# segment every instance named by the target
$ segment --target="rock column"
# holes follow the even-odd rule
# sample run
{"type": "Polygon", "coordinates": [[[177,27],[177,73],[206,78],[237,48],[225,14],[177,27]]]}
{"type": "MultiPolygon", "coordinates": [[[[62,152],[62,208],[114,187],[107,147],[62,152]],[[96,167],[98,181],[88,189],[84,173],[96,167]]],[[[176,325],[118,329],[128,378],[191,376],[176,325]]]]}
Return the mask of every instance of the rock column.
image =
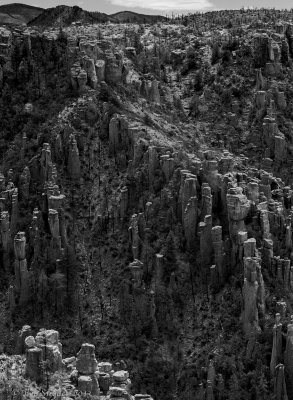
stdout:
{"type": "Polygon", "coordinates": [[[11,213],[10,230],[12,235],[13,235],[17,232],[17,228],[19,216],[18,196],[18,189],[16,188],[14,188],[11,195],[11,213]]]}
{"type": "Polygon", "coordinates": [[[259,316],[258,312],[260,308],[263,308],[264,301],[263,296],[263,281],[262,276],[260,270],[260,266],[257,258],[246,257],[244,260],[244,274],[243,297],[244,301],[243,320],[243,324],[244,330],[247,336],[249,335],[251,331],[257,331],[259,328],[258,324],[259,316]]]}
{"type": "Polygon", "coordinates": [[[287,325],[287,330],[286,347],[284,355],[284,362],[286,373],[288,377],[287,386],[288,394],[289,398],[293,398],[293,316],[291,316],[291,321],[292,322],[287,325]]]}
{"type": "Polygon", "coordinates": [[[26,238],[24,232],[18,232],[14,239],[14,248],[15,260],[14,264],[15,278],[15,283],[16,293],[19,294],[19,304],[23,304],[27,302],[29,298],[30,290],[29,283],[30,276],[27,267],[27,263],[25,251],[26,245],[26,238]]]}
{"type": "Polygon", "coordinates": [[[183,223],[184,231],[187,247],[190,251],[191,250],[195,248],[195,242],[197,226],[197,211],[198,207],[197,206],[198,202],[197,201],[197,197],[191,197],[188,202],[184,211],[183,218],[183,223]]]}
{"type": "Polygon", "coordinates": [[[98,364],[99,375],[98,376],[98,381],[100,389],[100,390],[103,394],[107,394],[108,391],[112,380],[112,364],[108,362],[103,362],[98,364]]]}
{"type": "Polygon", "coordinates": [[[58,211],[53,209],[49,209],[48,221],[49,223],[51,235],[50,254],[50,258],[52,262],[55,262],[56,260],[61,258],[61,240],[60,231],[59,218],[58,211]]]}
{"type": "Polygon", "coordinates": [[[35,347],[27,349],[26,354],[26,365],[25,374],[29,379],[38,383],[42,382],[43,378],[42,359],[42,351],[39,347],[35,347]]]}
{"type": "Polygon", "coordinates": [[[273,343],[271,359],[270,366],[271,375],[274,376],[275,372],[276,365],[283,361],[282,358],[283,354],[282,353],[282,324],[280,321],[280,315],[278,312],[276,315],[276,320],[273,329],[273,343]]]}
{"type": "Polygon", "coordinates": [[[10,240],[10,234],[11,236],[10,229],[10,222],[9,215],[8,211],[2,211],[1,214],[0,223],[1,237],[1,241],[4,252],[6,252],[9,250],[10,240]]]}
{"type": "Polygon", "coordinates": [[[211,234],[212,226],[212,216],[210,215],[205,216],[204,222],[199,223],[200,243],[200,251],[203,270],[203,271],[207,268],[205,267],[210,267],[212,259],[212,252],[213,248],[212,241],[212,232],[211,234]]]}
{"type": "Polygon", "coordinates": [[[69,144],[68,164],[67,167],[68,172],[71,179],[77,181],[79,180],[81,175],[81,171],[79,155],[79,151],[78,149],[76,140],[74,134],[70,135],[69,144]]]}
{"type": "Polygon", "coordinates": [[[231,263],[234,267],[236,264],[236,257],[238,246],[238,233],[246,231],[244,220],[246,217],[250,208],[250,202],[247,198],[242,192],[243,191],[241,187],[237,187],[235,188],[230,188],[226,197],[229,225],[229,232],[232,243],[231,263]]]}
{"type": "Polygon", "coordinates": [[[41,179],[43,183],[48,182],[46,181],[51,181],[52,169],[51,149],[49,144],[44,142],[43,147],[41,153],[40,163],[41,167],[41,179]]]}
{"type": "Polygon", "coordinates": [[[220,285],[224,284],[225,273],[223,263],[223,252],[222,231],[222,227],[220,226],[216,226],[211,229],[212,242],[215,258],[215,264],[220,285]]]}
{"type": "Polygon", "coordinates": [[[286,385],[285,378],[284,365],[282,364],[278,364],[275,368],[274,388],[274,392],[275,398],[277,400],[288,400],[286,385]]]}
{"type": "Polygon", "coordinates": [[[58,331],[41,329],[37,334],[35,339],[31,336],[27,336],[25,342],[27,347],[26,352],[26,376],[30,378],[30,379],[39,383],[43,380],[44,372],[49,372],[54,373],[62,368],[62,346],[59,340],[59,335],[58,331]]]}
{"type": "Polygon", "coordinates": [[[35,339],[36,345],[42,352],[42,358],[45,362],[47,359],[48,363],[50,372],[56,372],[62,368],[62,345],[59,341],[59,333],[54,330],[49,330],[41,329],[37,334],[35,339]]]}
{"type": "Polygon", "coordinates": [[[25,167],[20,177],[19,188],[20,194],[20,198],[25,201],[27,201],[29,197],[30,180],[31,178],[30,172],[28,167],[25,167]]]}
{"type": "Polygon", "coordinates": [[[203,183],[202,188],[202,197],[201,212],[201,216],[202,216],[201,220],[203,220],[206,215],[212,215],[212,197],[211,190],[210,186],[206,183],[203,183]]]}
{"type": "Polygon", "coordinates": [[[98,381],[99,373],[97,369],[98,365],[95,355],[95,346],[91,344],[83,343],[81,348],[77,355],[76,369],[77,369],[79,377],[78,378],[78,390],[95,395],[99,395],[99,385],[98,381]]]}

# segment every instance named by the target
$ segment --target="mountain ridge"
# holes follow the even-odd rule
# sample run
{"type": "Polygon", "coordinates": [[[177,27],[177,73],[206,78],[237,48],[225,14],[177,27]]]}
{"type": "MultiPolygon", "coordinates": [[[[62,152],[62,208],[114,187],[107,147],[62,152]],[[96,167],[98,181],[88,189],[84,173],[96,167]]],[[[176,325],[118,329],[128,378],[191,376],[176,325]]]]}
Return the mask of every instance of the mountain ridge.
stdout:
{"type": "Polygon", "coordinates": [[[107,22],[126,23],[150,23],[150,24],[166,20],[166,17],[159,15],[153,15],[141,14],[130,11],[123,11],[112,14],[108,14],[97,11],[88,11],[76,6],[59,5],[55,7],[46,8],[42,8],[20,3],[14,3],[10,4],[5,4],[0,6],[0,24],[10,24],[48,27],[52,26],[69,25],[74,22],[89,23],[103,23],[107,22]]]}

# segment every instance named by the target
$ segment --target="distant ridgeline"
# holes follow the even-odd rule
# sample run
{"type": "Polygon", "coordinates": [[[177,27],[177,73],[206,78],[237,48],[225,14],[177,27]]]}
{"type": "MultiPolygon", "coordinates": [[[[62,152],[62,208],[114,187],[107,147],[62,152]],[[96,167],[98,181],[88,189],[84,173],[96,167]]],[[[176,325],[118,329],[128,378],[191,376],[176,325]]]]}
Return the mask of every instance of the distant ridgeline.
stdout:
{"type": "Polygon", "coordinates": [[[122,23],[150,23],[150,24],[165,20],[168,18],[157,15],[145,15],[127,11],[120,12],[112,15],[108,15],[97,11],[93,12],[86,11],[77,6],[71,7],[63,5],[47,9],[16,3],[5,5],[0,5],[0,24],[22,25],[45,26],[67,26],[74,22],[78,22],[82,24],[87,24],[111,22],[122,23]]]}

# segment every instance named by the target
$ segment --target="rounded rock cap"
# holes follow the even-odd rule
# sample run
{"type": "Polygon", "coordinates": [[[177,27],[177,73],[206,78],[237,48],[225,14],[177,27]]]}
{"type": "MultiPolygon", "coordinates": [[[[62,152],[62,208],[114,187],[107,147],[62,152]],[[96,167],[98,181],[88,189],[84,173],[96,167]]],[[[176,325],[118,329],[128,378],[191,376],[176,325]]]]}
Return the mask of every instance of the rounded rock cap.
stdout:
{"type": "Polygon", "coordinates": [[[129,378],[129,375],[128,371],[122,370],[118,371],[113,374],[113,376],[114,381],[120,382],[124,382],[125,381],[129,378]]]}
{"type": "Polygon", "coordinates": [[[28,348],[32,348],[36,346],[35,338],[32,336],[28,336],[27,338],[26,336],[25,343],[26,347],[28,348]]]}

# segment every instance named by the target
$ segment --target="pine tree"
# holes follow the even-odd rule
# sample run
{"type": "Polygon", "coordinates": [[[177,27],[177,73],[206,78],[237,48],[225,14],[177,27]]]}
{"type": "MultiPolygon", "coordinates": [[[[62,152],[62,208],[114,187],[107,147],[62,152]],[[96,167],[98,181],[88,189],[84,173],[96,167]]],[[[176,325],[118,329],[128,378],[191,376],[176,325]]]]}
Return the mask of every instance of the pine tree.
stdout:
{"type": "Polygon", "coordinates": [[[200,91],[202,90],[204,85],[203,78],[203,73],[201,69],[200,70],[196,72],[194,80],[194,88],[196,91],[200,91]]]}
{"type": "Polygon", "coordinates": [[[241,389],[238,378],[237,377],[235,373],[234,372],[229,381],[229,389],[228,400],[232,400],[239,399],[239,400],[242,398],[241,395],[241,389]]]}
{"type": "Polygon", "coordinates": [[[16,74],[17,76],[17,71],[20,63],[22,59],[22,56],[20,46],[19,44],[15,44],[13,47],[12,53],[11,56],[11,64],[12,68],[16,74]]]}
{"type": "Polygon", "coordinates": [[[270,392],[268,387],[268,383],[266,378],[263,372],[262,372],[256,384],[256,398],[259,400],[265,400],[269,399],[270,392]]]}
{"type": "Polygon", "coordinates": [[[287,40],[284,39],[282,42],[281,49],[281,62],[283,65],[287,65],[289,61],[289,46],[287,40]]]}
{"type": "Polygon", "coordinates": [[[67,45],[67,36],[65,32],[63,30],[61,26],[60,25],[59,32],[57,38],[57,40],[58,44],[62,44],[64,47],[65,49],[67,45]]]}
{"type": "Polygon", "coordinates": [[[134,48],[136,49],[136,53],[139,54],[143,51],[143,45],[142,45],[139,33],[135,33],[134,38],[134,48]]]}
{"type": "Polygon", "coordinates": [[[212,52],[211,63],[212,65],[217,63],[220,59],[221,58],[221,54],[220,49],[218,43],[215,43],[213,47],[212,52]]]}

